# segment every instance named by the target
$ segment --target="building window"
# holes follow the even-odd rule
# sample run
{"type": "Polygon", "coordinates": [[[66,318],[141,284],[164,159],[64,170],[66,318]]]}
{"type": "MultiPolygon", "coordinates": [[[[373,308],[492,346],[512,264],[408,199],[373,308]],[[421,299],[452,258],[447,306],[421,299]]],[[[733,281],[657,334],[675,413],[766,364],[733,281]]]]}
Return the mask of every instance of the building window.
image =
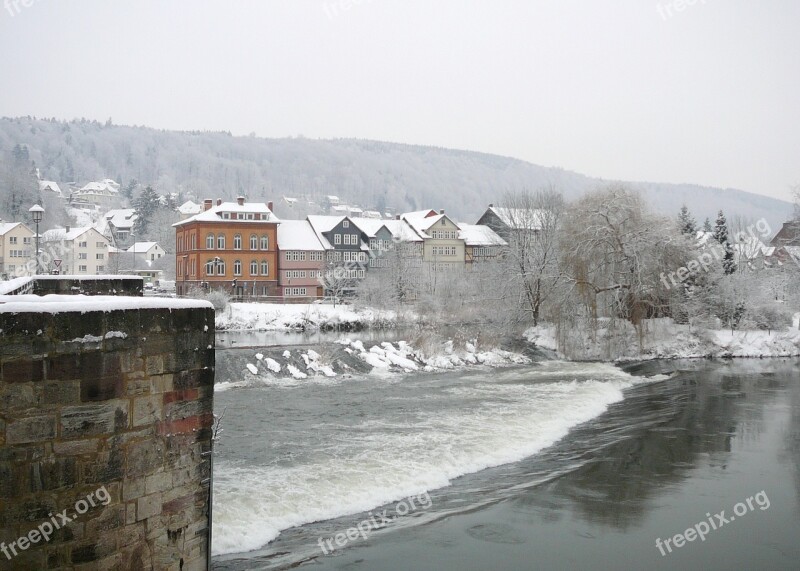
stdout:
{"type": "Polygon", "coordinates": [[[19,243],[16,241],[18,240],[17,237],[10,237],[10,241],[9,239],[10,244],[15,244],[19,243]]]}
{"type": "Polygon", "coordinates": [[[96,268],[97,273],[100,274],[104,272],[104,266],[102,265],[98,265],[96,268]]]}
{"type": "Polygon", "coordinates": [[[269,248],[269,237],[266,235],[262,235],[261,238],[261,249],[264,250],[268,250],[269,248]]]}
{"type": "Polygon", "coordinates": [[[103,260],[104,258],[104,254],[102,253],[96,253],[96,260],[103,260]]]}
{"type": "Polygon", "coordinates": [[[212,234],[208,234],[206,238],[206,249],[210,250],[214,249],[214,245],[215,239],[213,232],[212,234]]]}
{"type": "Polygon", "coordinates": [[[84,260],[88,259],[88,254],[86,253],[78,253],[78,259],[80,260],[84,260]]]}
{"type": "Polygon", "coordinates": [[[220,233],[217,237],[217,249],[225,250],[225,235],[220,233]]]}
{"type": "Polygon", "coordinates": [[[258,264],[256,260],[252,260],[250,264],[250,276],[254,276],[258,275],[258,264]]]}
{"type": "Polygon", "coordinates": [[[226,272],[225,262],[221,260],[217,263],[216,268],[217,275],[224,276],[226,272]]]}
{"type": "Polygon", "coordinates": [[[345,220],[342,223],[342,227],[345,229],[349,228],[349,221],[345,220]]]}
{"type": "Polygon", "coordinates": [[[258,239],[257,235],[253,234],[251,234],[250,239],[250,250],[257,250],[258,248],[258,239]]]}
{"type": "Polygon", "coordinates": [[[268,276],[269,274],[269,265],[267,261],[263,260],[262,259],[261,266],[261,275],[268,276]]]}
{"type": "Polygon", "coordinates": [[[240,260],[235,260],[233,267],[233,272],[235,276],[240,276],[242,271],[242,265],[240,260]]]}
{"type": "Polygon", "coordinates": [[[334,236],[334,244],[336,245],[340,245],[341,243],[341,235],[337,234],[335,235],[334,236]]]}
{"type": "Polygon", "coordinates": [[[23,237],[23,244],[28,245],[30,245],[32,242],[32,238],[30,237],[23,237]]]}
{"type": "Polygon", "coordinates": [[[323,261],[323,252],[311,252],[310,255],[310,260],[313,261],[323,261]]]}
{"type": "Polygon", "coordinates": [[[306,290],[308,289],[304,288],[293,287],[291,288],[285,288],[285,294],[288,296],[303,296],[307,295],[306,290]]]}
{"type": "Polygon", "coordinates": [[[102,249],[106,247],[106,246],[105,242],[96,242],[96,247],[102,249]]]}
{"type": "Polygon", "coordinates": [[[79,242],[79,247],[82,248],[86,248],[88,244],[86,241],[82,241],[84,242],[79,242]]]}
{"type": "Polygon", "coordinates": [[[214,267],[215,265],[213,260],[209,260],[206,264],[206,275],[211,276],[215,275],[214,274],[214,267]]]}
{"type": "Polygon", "coordinates": [[[241,250],[242,246],[242,238],[240,234],[236,234],[234,237],[234,246],[233,246],[235,250],[241,250]]]}
{"type": "Polygon", "coordinates": [[[87,266],[85,265],[79,265],[79,272],[87,273],[87,266]]]}

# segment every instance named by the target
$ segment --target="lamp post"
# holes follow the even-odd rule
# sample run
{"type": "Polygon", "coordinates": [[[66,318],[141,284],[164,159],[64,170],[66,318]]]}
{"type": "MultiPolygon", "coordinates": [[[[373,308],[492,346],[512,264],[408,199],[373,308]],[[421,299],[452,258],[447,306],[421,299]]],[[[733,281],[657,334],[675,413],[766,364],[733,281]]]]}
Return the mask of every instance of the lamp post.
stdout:
{"type": "Polygon", "coordinates": [[[33,221],[35,224],[35,259],[36,263],[35,268],[35,275],[39,275],[39,225],[42,220],[45,209],[36,203],[35,205],[28,209],[32,216],[33,221]]]}

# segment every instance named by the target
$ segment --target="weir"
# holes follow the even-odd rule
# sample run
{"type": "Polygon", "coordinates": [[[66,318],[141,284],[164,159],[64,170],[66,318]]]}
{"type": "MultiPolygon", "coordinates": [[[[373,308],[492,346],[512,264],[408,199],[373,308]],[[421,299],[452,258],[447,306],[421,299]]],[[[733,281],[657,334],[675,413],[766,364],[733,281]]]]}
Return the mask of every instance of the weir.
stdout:
{"type": "Polygon", "coordinates": [[[0,295],[0,569],[120,569],[199,570],[209,568],[210,515],[214,364],[214,309],[204,301],[133,297],[0,295]]]}

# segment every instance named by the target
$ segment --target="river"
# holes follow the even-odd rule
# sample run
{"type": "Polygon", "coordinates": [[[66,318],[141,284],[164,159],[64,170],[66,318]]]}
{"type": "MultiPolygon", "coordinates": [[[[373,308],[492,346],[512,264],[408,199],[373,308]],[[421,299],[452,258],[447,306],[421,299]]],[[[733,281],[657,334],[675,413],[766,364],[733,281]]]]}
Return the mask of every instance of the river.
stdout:
{"type": "Polygon", "coordinates": [[[738,562],[768,563],[766,569],[787,568],[800,557],[795,541],[800,534],[800,365],[796,359],[751,361],[680,361],[652,363],[625,371],[610,364],[546,361],[532,366],[413,375],[391,375],[265,383],[216,393],[215,410],[224,416],[215,455],[213,548],[215,569],[283,569],[298,565],[326,569],[368,569],[673,568],[702,569],[720,555],[738,562]],[[705,518],[763,490],[772,503],[705,539],[662,555],[655,545],[656,538],[668,538],[705,518]],[[364,533],[333,543],[360,524],[364,533]]]}

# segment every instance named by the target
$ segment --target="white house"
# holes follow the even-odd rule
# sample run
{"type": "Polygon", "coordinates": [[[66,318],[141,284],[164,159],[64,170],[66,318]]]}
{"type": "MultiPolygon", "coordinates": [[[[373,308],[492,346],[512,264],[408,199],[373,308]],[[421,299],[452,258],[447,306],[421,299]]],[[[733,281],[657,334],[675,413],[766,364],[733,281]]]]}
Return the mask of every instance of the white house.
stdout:
{"type": "Polygon", "coordinates": [[[93,275],[107,273],[110,240],[93,227],[68,228],[47,230],[42,236],[41,247],[43,251],[43,263],[47,264],[48,273],[58,270],[60,274],[81,275],[93,275]],[[55,260],[61,260],[60,264],[55,260]]]}
{"type": "Polygon", "coordinates": [[[6,223],[0,222],[0,276],[9,279],[16,277],[31,275],[31,271],[35,266],[35,232],[22,223],[6,223]]]}
{"type": "Polygon", "coordinates": [[[99,232],[109,238],[114,246],[120,248],[126,247],[130,244],[131,234],[137,217],[135,209],[115,209],[109,211],[101,218],[96,227],[99,232]]]}

